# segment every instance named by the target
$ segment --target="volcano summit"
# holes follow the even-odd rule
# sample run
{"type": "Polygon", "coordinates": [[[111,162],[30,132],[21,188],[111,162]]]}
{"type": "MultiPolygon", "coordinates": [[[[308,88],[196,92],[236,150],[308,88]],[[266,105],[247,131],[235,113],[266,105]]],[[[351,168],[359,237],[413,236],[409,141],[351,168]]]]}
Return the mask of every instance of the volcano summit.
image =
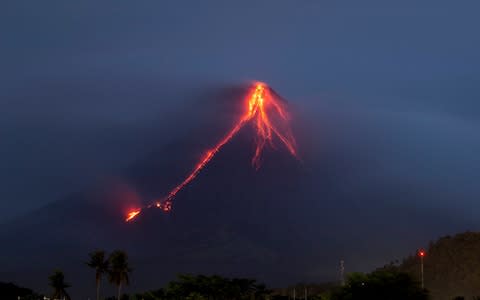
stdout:
{"type": "MultiPolygon", "coordinates": [[[[247,124],[251,123],[255,129],[256,148],[251,162],[255,169],[259,169],[261,164],[261,157],[266,146],[269,145],[273,148],[275,148],[273,137],[277,137],[279,141],[283,144],[292,156],[298,158],[298,153],[295,139],[291,131],[289,124],[290,118],[286,106],[279,97],[277,97],[269,87],[263,83],[258,82],[252,87],[251,87],[245,102],[245,111],[227,134],[213,147],[206,151],[200,160],[182,182],[173,188],[164,199],[155,201],[143,208],[148,208],[157,207],[168,213],[171,210],[173,201],[177,193],[195,179],[200,172],[214,157],[221,149],[226,144],[247,124]]],[[[125,221],[129,222],[135,219],[141,212],[142,208],[137,208],[128,212],[125,221]]]]}

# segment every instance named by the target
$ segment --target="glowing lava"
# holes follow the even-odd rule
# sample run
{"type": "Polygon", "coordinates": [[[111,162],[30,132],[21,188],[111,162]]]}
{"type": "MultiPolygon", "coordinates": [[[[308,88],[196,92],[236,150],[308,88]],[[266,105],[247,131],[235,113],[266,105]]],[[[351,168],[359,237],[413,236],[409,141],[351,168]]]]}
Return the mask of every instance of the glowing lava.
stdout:
{"type": "MultiPolygon", "coordinates": [[[[246,102],[246,110],[233,127],[215,146],[206,151],[202,158],[184,180],[170,191],[164,200],[156,200],[145,208],[157,207],[168,213],[172,208],[173,200],[178,192],[195,179],[202,169],[208,164],[224,145],[228,143],[240,130],[246,124],[252,122],[256,132],[256,147],[254,155],[251,162],[255,169],[259,168],[261,164],[261,155],[267,144],[274,147],[273,137],[276,136],[287,149],[293,157],[298,157],[295,140],[288,125],[289,116],[285,106],[275,95],[273,95],[268,87],[262,83],[256,83],[249,93],[246,102]],[[283,125],[282,128],[277,127],[275,124],[283,125]]],[[[133,220],[142,211],[138,209],[127,213],[126,222],[133,220]]]]}
{"type": "Polygon", "coordinates": [[[137,210],[133,210],[128,213],[126,218],[125,221],[128,222],[132,220],[139,214],[140,214],[141,210],[142,209],[135,209],[137,210]]]}

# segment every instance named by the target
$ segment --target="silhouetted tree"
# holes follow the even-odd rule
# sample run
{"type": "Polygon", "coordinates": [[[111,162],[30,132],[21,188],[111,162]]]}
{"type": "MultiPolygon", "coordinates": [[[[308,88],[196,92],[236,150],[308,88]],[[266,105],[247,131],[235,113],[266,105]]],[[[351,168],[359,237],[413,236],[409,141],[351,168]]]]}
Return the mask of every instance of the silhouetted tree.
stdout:
{"type": "Polygon", "coordinates": [[[99,300],[100,298],[100,285],[103,274],[104,274],[109,271],[108,270],[109,266],[109,262],[105,255],[105,251],[101,250],[97,250],[89,254],[89,260],[87,263],[88,266],[94,269],[95,269],[96,291],[96,299],[99,300]]]}
{"type": "Polygon", "coordinates": [[[67,288],[71,286],[69,284],[65,282],[65,277],[63,272],[59,270],[56,270],[50,277],[49,275],[50,286],[53,287],[54,291],[52,298],[57,299],[70,299],[70,297],[66,291],[66,287],[67,288]]]}
{"type": "Polygon", "coordinates": [[[120,300],[122,283],[123,284],[129,285],[129,275],[133,269],[129,266],[128,257],[126,253],[117,249],[116,251],[112,252],[109,258],[109,266],[110,264],[109,273],[109,278],[110,282],[116,285],[118,289],[118,294],[116,298],[120,300]]]}

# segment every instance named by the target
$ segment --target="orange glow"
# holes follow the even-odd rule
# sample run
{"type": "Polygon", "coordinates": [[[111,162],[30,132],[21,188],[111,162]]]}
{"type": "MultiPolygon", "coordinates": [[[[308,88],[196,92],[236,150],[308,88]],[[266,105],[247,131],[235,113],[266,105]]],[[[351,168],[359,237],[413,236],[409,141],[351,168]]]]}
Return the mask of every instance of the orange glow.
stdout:
{"type": "MultiPolygon", "coordinates": [[[[256,132],[256,145],[253,157],[251,162],[255,169],[259,168],[261,164],[261,156],[264,150],[267,145],[274,147],[273,137],[276,136],[278,139],[286,148],[292,156],[298,157],[295,140],[288,125],[289,117],[285,105],[271,93],[269,88],[262,83],[256,83],[250,91],[246,101],[246,110],[244,113],[225,136],[212,148],[208,149],[193,169],[184,180],[170,191],[163,201],[158,199],[146,208],[157,207],[168,213],[172,208],[173,200],[178,192],[195,179],[202,169],[209,163],[225,144],[226,144],[236,135],[245,124],[251,122],[256,132]],[[283,131],[275,125],[276,122],[283,126],[283,131]]],[[[140,213],[140,210],[128,213],[126,221],[130,221],[140,213]]]]}
{"type": "Polygon", "coordinates": [[[295,140],[289,128],[282,134],[280,130],[275,126],[271,119],[276,113],[282,122],[283,123],[288,122],[289,116],[283,104],[271,94],[269,89],[260,83],[257,83],[254,91],[248,102],[249,104],[249,111],[245,117],[246,121],[252,120],[256,130],[257,135],[255,155],[252,159],[252,164],[257,170],[260,166],[261,162],[261,155],[267,143],[273,146],[273,136],[277,137],[294,157],[297,157],[297,153],[295,140]]]}
{"type": "Polygon", "coordinates": [[[137,210],[133,210],[128,213],[126,218],[125,221],[128,222],[132,220],[139,214],[140,214],[141,210],[142,209],[135,209],[137,210]]]}

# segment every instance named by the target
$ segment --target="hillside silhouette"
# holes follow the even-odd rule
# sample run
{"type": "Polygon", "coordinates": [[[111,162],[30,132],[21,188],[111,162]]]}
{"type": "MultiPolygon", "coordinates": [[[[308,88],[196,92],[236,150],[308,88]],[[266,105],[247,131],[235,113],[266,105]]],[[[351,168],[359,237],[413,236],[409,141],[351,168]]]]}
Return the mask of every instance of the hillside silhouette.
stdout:
{"type": "MultiPolygon", "coordinates": [[[[456,297],[463,297],[466,299],[473,299],[480,296],[480,232],[465,232],[450,236],[444,236],[433,242],[431,242],[427,249],[424,261],[424,274],[425,286],[430,292],[433,299],[438,300],[450,300],[456,297]]],[[[409,257],[399,266],[400,270],[407,272],[419,280],[420,280],[420,263],[418,257],[413,255],[409,257]]]]}

